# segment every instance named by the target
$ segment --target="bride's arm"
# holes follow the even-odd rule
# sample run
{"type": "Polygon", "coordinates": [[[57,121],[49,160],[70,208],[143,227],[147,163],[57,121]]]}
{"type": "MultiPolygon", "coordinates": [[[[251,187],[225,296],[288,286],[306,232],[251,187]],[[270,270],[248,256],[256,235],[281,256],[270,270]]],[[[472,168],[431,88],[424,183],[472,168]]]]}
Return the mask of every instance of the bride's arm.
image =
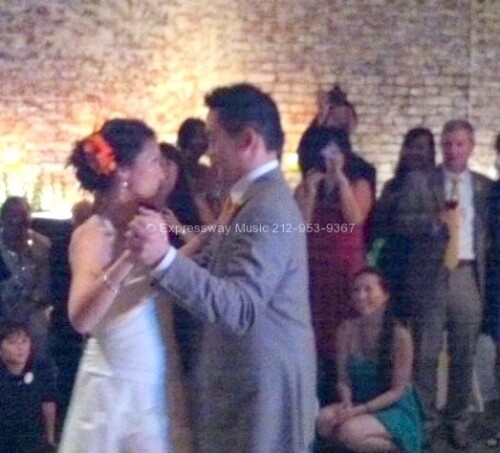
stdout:
{"type": "Polygon", "coordinates": [[[131,253],[126,249],[121,255],[112,262],[113,245],[114,239],[89,222],[76,229],[72,237],[69,252],[69,257],[72,276],[69,294],[68,311],[71,323],[75,329],[82,334],[90,332],[101,321],[108,311],[116,296],[121,283],[128,274],[134,265],[131,253]]]}

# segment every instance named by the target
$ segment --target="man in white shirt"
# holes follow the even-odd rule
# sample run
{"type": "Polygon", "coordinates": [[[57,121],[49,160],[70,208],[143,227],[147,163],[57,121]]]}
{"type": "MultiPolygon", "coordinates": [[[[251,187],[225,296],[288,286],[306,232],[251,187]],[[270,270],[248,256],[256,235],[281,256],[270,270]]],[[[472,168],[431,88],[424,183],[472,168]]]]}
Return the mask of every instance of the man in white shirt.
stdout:
{"type": "Polygon", "coordinates": [[[166,291],[180,304],[204,322],[199,355],[194,374],[194,395],[193,414],[195,450],[201,452],[303,453],[310,450],[314,435],[316,368],[314,344],[308,297],[306,243],[299,210],[279,170],[278,160],[283,144],[283,134],[276,105],[268,95],[247,83],[217,89],[205,98],[209,111],[207,121],[212,161],[226,187],[231,187],[231,202],[236,207],[227,234],[215,234],[200,257],[193,261],[174,249],[160,233],[162,218],[153,212],[144,209],[131,224],[132,246],[145,264],[154,267],[158,287],[166,291]]]}
{"type": "Polygon", "coordinates": [[[436,297],[431,300],[421,302],[425,306],[416,322],[417,366],[416,379],[426,414],[427,426],[431,436],[439,423],[436,407],[436,389],[438,358],[443,342],[443,331],[447,331],[447,338],[449,361],[447,403],[445,410],[445,419],[449,432],[449,440],[456,448],[466,448],[468,444],[468,429],[470,418],[468,407],[470,400],[474,354],[482,320],[485,280],[486,253],[488,244],[487,207],[491,183],[489,179],[468,169],[468,163],[474,147],[474,130],[466,120],[453,120],[445,124],[441,136],[441,144],[443,155],[443,164],[437,171],[436,179],[446,202],[446,210],[443,214],[443,219],[447,225],[449,238],[442,268],[437,276],[436,297]]]}

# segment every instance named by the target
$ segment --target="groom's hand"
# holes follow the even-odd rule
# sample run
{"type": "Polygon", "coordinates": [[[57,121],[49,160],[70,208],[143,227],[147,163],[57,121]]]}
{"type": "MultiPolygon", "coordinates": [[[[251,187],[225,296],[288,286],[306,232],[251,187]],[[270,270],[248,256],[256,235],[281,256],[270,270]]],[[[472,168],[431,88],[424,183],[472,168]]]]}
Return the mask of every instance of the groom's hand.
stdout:
{"type": "Polygon", "coordinates": [[[153,210],[141,207],[138,213],[129,224],[128,233],[128,248],[136,255],[137,259],[147,266],[154,267],[162,260],[169,250],[170,246],[166,229],[165,221],[161,214],[153,210]]]}

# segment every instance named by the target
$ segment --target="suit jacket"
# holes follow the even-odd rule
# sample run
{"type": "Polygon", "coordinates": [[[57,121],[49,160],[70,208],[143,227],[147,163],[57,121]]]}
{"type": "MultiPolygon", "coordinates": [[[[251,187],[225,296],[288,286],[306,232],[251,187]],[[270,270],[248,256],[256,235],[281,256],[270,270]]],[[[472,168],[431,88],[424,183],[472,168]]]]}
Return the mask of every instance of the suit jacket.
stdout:
{"type": "MultiPolygon", "coordinates": [[[[487,254],[489,249],[490,241],[489,226],[488,222],[489,216],[489,201],[493,182],[488,178],[478,173],[471,171],[473,190],[474,216],[473,225],[473,245],[476,258],[475,263],[476,280],[481,297],[484,299],[486,290],[486,274],[487,254]]],[[[443,167],[439,167],[437,171],[437,175],[442,196],[444,197],[444,185],[445,180],[443,167]]]]}
{"type": "Polygon", "coordinates": [[[194,379],[194,422],[196,451],[219,453],[227,452],[288,453],[308,451],[313,441],[316,410],[316,363],[308,294],[308,279],[305,235],[299,231],[301,216],[297,206],[278,169],[262,176],[253,182],[245,196],[245,202],[231,223],[229,234],[214,237],[203,258],[203,267],[179,253],[158,283],[173,296],[177,302],[205,322],[194,379]]]}
{"type": "MultiPolygon", "coordinates": [[[[446,231],[438,221],[439,212],[443,209],[445,197],[445,180],[443,168],[439,166],[435,173],[426,177],[418,172],[410,173],[399,190],[392,190],[392,183],[385,188],[376,208],[375,217],[375,235],[387,237],[387,242],[382,251],[379,264],[387,276],[395,294],[395,304],[396,314],[405,317],[419,317],[422,312],[426,312],[428,306],[435,304],[435,284],[442,279],[438,278],[445,270],[443,259],[448,236],[446,231]]],[[[475,267],[478,288],[483,298],[485,293],[487,251],[489,246],[488,215],[488,201],[492,182],[486,177],[472,171],[474,213],[473,228],[473,241],[476,258],[475,267]]]]}
{"type": "Polygon", "coordinates": [[[490,202],[490,215],[489,220],[491,239],[491,247],[489,252],[487,272],[487,303],[486,307],[484,329],[487,334],[491,335],[496,342],[500,342],[500,181],[495,184],[491,193],[490,202]]]}

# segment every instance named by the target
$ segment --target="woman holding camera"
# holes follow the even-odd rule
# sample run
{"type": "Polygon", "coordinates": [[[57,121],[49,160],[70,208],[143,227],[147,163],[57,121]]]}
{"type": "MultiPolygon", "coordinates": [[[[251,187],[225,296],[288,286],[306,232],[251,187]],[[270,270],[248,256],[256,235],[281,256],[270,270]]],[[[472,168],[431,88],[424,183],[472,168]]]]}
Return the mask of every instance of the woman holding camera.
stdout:
{"type": "Polygon", "coordinates": [[[311,304],[319,362],[319,394],[321,403],[325,404],[334,400],[335,378],[335,331],[340,322],[350,316],[349,302],[349,292],[353,277],[365,265],[365,243],[363,230],[364,224],[372,208],[373,193],[366,171],[359,165],[352,152],[348,135],[344,130],[336,128],[318,127],[307,148],[302,148],[299,152],[299,163],[303,177],[303,181],[296,190],[296,198],[307,226],[309,255],[311,304]]]}

